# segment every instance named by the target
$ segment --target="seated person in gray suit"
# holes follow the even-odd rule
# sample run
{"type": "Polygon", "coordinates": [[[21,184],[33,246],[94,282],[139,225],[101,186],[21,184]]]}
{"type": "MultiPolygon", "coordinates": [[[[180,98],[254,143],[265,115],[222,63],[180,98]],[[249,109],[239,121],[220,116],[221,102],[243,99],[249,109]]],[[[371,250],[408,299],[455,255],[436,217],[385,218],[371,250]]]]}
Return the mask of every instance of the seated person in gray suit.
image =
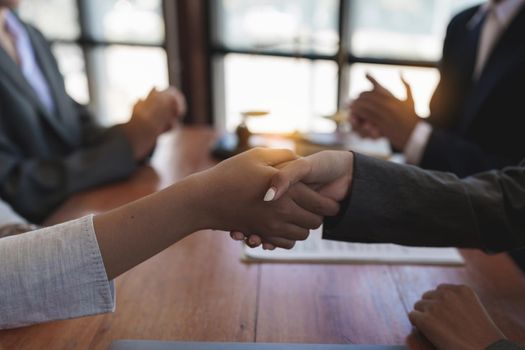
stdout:
{"type": "Polygon", "coordinates": [[[0,0],[0,195],[13,206],[16,211],[31,221],[40,222],[68,196],[91,187],[128,177],[152,152],[158,136],[172,127],[185,111],[184,97],[173,87],[161,92],[153,90],[146,99],[135,104],[131,119],[128,123],[109,128],[99,127],[86,107],[78,104],[67,95],[57,64],[44,37],[34,28],[22,22],[11,9],[17,6],[19,0],[0,0]]]}
{"type": "MultiPolygon", "coordinates": [[[[525,246],[525,160],[517,167],[511,167],[501,171],[492,171],[462,179],[453,174],[425,171],[417,167],[400,165],[370,158],[349,152],[331,152],[321,153],[289,163],[274,176],[265,197],[265,201],[278,201],[291,185],[301,182],[318,189],[322,195],[335,199],[342,205],[338,216],[324,219],[324,239],[369,243],[393,243],[412,246],[430,246],[441,247],[450,246],[482,249],[488,252],[499,252],[525,246]]],[[[435,290],[426,293],[409,316],[411,322],[440,350],[469,349],[525,349],[509,342],[490,318],[473,291],[465,286],[442,285],[435,290]]],[[[272,249],[277,245],[272,239],[251,235],[247,242],[253,246],[263,243],[263,248],[272,249]]],[[[236,239],[245,239],[245,234],[233,231],[232,236],[236,239]]]]}

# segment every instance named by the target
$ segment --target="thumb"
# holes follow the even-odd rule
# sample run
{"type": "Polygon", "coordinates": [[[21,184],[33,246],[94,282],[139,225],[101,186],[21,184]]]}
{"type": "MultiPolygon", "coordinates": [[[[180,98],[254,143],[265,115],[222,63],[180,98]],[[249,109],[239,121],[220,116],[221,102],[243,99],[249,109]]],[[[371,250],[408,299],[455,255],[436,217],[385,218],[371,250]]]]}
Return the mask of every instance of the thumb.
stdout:
{"type": "Polygon", "coordinates": [[[402,82],[405,87],[406,91],[406,101],[410,103],[412,106],[414,103],[414,101],[413,94],[411,86],[407,81],[403,75],[400,76],[402,82]]]}
{"type": "Polygon", "coordinates": [[[373,89],[379,92],[385,93],[389,93],[387,89],[382,85],[381,85],[375,77],[370,74],[372,73],[366,73],[366,79],[373,85],[373,89]]]}
{"type": "Polygon", "coordinates": [[[292,186],[301,181],[309,175],[311,171],[310,163],[305,158],[301,158],[291,162],[283,168],[278,171],[272,178],[270,183],[270,187],[265,195],[264,200],[265,202],[275,201],[282,197],[292,186]]]}
{"type": "Polygon", "coordinates": [[[255,148],[247,152],[249,152],[256,158],[270,166],[274,166],[291,161],[293,161],[297,159],[295,152],[288,149],[279,149],[259,148],[255,148]]]}

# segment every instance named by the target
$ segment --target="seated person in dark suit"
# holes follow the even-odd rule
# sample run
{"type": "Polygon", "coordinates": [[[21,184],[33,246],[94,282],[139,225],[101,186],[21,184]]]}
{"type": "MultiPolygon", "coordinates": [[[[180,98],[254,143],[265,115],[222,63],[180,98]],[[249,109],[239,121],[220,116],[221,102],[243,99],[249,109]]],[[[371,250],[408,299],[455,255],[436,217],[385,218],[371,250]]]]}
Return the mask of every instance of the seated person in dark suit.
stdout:
{"type": "Polygon", "coordinates": [[[63,79],[45,38],[34,28],[22,22],[12,10],[18,4],[19,0],[0,0],[0,195],[13,206],[16,211],[31,221],[40,222],[68,196],[91,187],[128,177],[152,152],[158,136],[171,128],[185,112],[185,99],[174,87],[163,91],[152,90],[148,97],[135,105],[131,119],[128,123],[109,128],[99,127],[87,108],[73,101],[66,93],[63,79]]]}
{"type": "MultiPolygon", "coordinates": [[[[347,152],[328,151],[290,162],[273,175],[265,200],[278,203],[282,195],[289,194],[288,189],[301,182],[316,189],[324,196],[339,201],[341,208],[338,215],[324,219],[324,238],[341,241],[369,243],[392,243],[410,246],[458,247],[483,249],[488,252],[499,252],[525,246],[525,159],[517,166],[506,168],[500,171],[489,171],[462,179],[453,174],[425,170],[412,166],[401,165],[347,152]]],[[[521,350],[525,348],[509,342],[491,319],[475,294],[469,287],[442,285],[435,290],[427,292],[409,315],[410,320],[439,350],[474,349],[501,350],[521,350]]],[[[249,235],[247,243],[253,247],[262,243],[264,249],[273,249],[277,246],[282,247],[282,243],[263,235],[249,235]]],[[[233,231],[232,238],[244,240],[246,234],[233,231]]],[[[286,241],[288,248],[293,247],[294,242],[286,241]]]]}
{"type": "Polygon", "coordinates": [[[405,82],[408,98],[404,101],[398,99],[371,77],[369,77],[374,86],[373,90],[362,93],[351,105],[352,123],[354,129],[363,136],[378,137],[384,136],[389,139],[394,149],[404,152],[408,163],[435,170],[450,171],[461,177],[478,172],[517,164],[525,155],[523,83],[525,79],[525,10],[525,0],[491,0],[483,5],[469,9],[457,15],[449,24],[445,40],[440,68],[441,78],[430,104],[431,115],[427,120],[419,118],[415,111],[410,86],[405,82]]]}

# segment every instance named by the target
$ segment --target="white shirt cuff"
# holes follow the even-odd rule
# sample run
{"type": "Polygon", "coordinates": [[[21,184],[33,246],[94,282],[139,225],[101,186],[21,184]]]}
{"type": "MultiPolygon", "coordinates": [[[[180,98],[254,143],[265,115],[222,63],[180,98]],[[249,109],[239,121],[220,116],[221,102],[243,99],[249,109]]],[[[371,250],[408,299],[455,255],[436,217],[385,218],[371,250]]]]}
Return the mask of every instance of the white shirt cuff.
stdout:
{"type": "Polygon", "coordinates": [[[410,137],[404,150],[405,161],[409,164],[415,165],[419,165],[421,161],[428,142],[432,132],[433,128],[430,124],[424,121],[420,121],[416,126],[413,131],[410,137]]]}
{"type": "Polygon", "coordinates": [[[81,219],[15,236],[0,239],[0,286],[0,329],[13,328],[43,322],[86,316],[114,311],[115,307],[115,295],[113,283],[108,280],[93,226],[93,216],[88,216],[81,219]]]}

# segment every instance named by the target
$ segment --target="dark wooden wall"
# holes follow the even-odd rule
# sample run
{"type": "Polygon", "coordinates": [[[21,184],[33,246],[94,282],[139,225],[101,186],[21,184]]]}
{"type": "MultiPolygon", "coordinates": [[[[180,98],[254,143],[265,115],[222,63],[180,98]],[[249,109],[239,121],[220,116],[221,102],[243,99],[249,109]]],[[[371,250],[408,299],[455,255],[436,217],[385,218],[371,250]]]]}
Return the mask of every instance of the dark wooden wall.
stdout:
{"type": "Polygon", "coordinates": [[[190,124],[211,124],[213,120],[213,113],[211,91],[211,60],[209,50],[209,35],[208,4],[207,0],[164,0],[164,9],[166,14],[167,48],[170,59],[170,82],[181,87],[187,98],[189,110],[186,122],[190,124]]]}

